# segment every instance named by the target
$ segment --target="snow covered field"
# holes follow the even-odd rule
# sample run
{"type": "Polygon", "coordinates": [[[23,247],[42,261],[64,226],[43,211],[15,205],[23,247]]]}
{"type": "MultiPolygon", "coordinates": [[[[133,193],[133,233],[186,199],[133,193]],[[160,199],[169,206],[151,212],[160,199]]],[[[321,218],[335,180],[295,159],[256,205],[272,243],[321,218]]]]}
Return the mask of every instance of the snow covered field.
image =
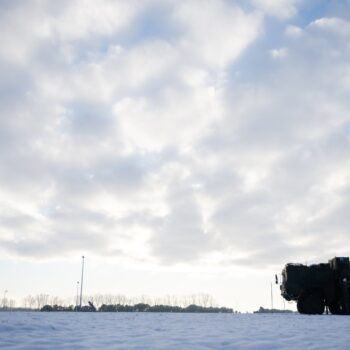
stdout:
{"type": "Polygon", "coordinates": [[[0,312],[0,349],[24,349],[28,350],[37,349],[215,349],[349,349],[350,339],[350,317],[332,316],[303,316],[295,314],[284,315],[212,314],[165,314],[137,313],[40,313],[18,312],[0,312]]]}

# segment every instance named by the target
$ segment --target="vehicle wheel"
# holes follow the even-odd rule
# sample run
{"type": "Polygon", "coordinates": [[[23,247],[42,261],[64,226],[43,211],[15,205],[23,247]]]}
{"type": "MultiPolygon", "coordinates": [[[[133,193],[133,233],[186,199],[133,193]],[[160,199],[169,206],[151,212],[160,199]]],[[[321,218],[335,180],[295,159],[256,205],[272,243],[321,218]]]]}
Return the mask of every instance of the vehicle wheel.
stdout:
{"type": "Polygon", "coordinates": [[[324,313],[325,308],[325,304],[323,299],[321,295],[316,293],[308,293],[303,295],[299,298],[297,306],[300,313],[307,314],[316,314],[320,315],[324,313]]]}
{"type": "Polygon", "coordinates": [[[299,298],[297,302],[297,309],[300,314],[305,314],[303,304],[303,298],[299,298]]]}
{"type": "Polygon", "coordinates": [[[344,304],[343,298],[340,298],[340,299],[329,304],[329,309],[332,314],[337,315],[344,315],[349,314],[346,309],[346,307],[344,304]]]}

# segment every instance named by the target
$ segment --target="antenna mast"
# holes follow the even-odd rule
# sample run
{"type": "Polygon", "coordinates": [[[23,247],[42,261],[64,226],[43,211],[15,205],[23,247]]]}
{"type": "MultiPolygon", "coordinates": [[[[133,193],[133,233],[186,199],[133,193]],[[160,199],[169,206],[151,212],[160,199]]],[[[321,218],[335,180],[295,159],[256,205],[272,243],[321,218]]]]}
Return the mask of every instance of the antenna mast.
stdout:
{"type": "Polygon", "coordinates": [[[82,300],[83,286],[84,270],[84,261],[85,257],[83,255],[82,257],[82,270],[81,281],[80,288],[81,286],[80,295],[80,299],[79,306],[81,309],[82,305],[82,300]]]}

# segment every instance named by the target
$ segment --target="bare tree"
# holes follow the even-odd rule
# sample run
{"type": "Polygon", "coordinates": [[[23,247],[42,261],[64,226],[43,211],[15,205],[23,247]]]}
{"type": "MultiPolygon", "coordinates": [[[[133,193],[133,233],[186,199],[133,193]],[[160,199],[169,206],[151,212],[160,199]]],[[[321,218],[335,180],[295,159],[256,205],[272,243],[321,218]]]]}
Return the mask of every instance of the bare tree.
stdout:
{"type": "Polygon", "coordinates": [[[178,297],[177,295],[172,295],[171,298],[171,304],[169,305],[175,306],[179,306],[179,302],[178,297]]]}
{"type": "Polygon", "coordinates": [[[74,305],[75,307],[76,303],[76,296],[72,296],[74,297],[68,297],[62,300],[63,305],[65,306],[74,305]]]}
{"type": "Polygon", "coordinates": [[[141,295],[138,300],[139,303],[147,304],[150,305],[152,301],[152,300],[149,296],[145,295],[141,295]]]}
{"type": "Polygon", "coordinates": [[[90,297],[90,301],[94,304],[94,306],[98,308],[99,307],[103,304],[104,296],[101,294],[95,294],[90,297]]]}
{"type": "Polygon", "coordinates": [[[126,305],[127,301],[127,300],[126,296],[122,294],[119,294],[115,296],[115,303],[118,304],[122,305],[126,305]]]}
{"type": "Polygon", "coordinates": [[[107,294],[103,295],[103,304],[109,305],[114,304],[115,304],[115,296],[111,294],[107,294]]]}
{"type": "Polygon", "coordinates": [[[16,305],[16,301],[13,299],[8,299],[7,303],[7,307],[10,309],[13,309],[16,305]]]}
{"type": "Polygon", "coordinates": [[[23,305],[26,309],[27,308],[33,309],[35,305],[35,298],[33,296],[29,295],[27,296],[23,299],[23,305]]]}
{"type": "Polygon", "coordinates": [[[48,304],[49,295],[47,294],[39,294],[35,296],[35,304],[37,309],[40,310],[44,305],[48,304]]]}
{"type": "Polygon", "coordinates": [[[197,295],[197,299],[198,305],[205,307],[212,307],[214,303],[214,299],[213,298],[210,294],[204,293],[200,293],[197,295]]]}
{"type": "Polygon", "coordinates": [[[53,296],[49,298],[49,304],[53,306],[54,305],[63,305],[64,303],[64,301],[58,297],[57,296],[53,296]]]}
{"type": "Polygon", "coordinates": [[[153,305],[161,305],[162,303],[162,298],[160,297],[155,297],[153,300],[153,305]]]}

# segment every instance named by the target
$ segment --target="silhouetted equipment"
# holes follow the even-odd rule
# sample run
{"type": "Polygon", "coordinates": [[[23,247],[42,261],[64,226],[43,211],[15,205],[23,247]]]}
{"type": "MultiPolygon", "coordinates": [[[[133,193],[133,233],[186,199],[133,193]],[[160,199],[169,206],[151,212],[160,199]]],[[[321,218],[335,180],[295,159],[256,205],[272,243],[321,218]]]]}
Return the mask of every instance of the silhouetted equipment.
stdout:
{"type": "Polygon", "coordinates": [[[93,311],[97,311],[96,308],[91,301],[88,301],[89,306],[92,312],[93,311]]]}
{"type": "Polygon", "coordinates": [[[301,264],[296,264],[290,263],[286,265],[282,272],[282,282],[280,287],[282,297],[289,301],[292,300],[297,301],[297,308],[300,314],[323,314],[326,306],[332,314],[341,315],[350,315],[350,309],[349,293],[350,283],[350,266],[348,257],[335,257],[327,263],[316,264],[308,266],[301,264]]]}
{"type": "Polygon", "coordinates": [[[96,308],[91,301],[88,301],[88,305],[84,305],[80,307],[79,305],[74,307],[73,311],[80,312],[96,312],[97,310],[96,308]]]}

